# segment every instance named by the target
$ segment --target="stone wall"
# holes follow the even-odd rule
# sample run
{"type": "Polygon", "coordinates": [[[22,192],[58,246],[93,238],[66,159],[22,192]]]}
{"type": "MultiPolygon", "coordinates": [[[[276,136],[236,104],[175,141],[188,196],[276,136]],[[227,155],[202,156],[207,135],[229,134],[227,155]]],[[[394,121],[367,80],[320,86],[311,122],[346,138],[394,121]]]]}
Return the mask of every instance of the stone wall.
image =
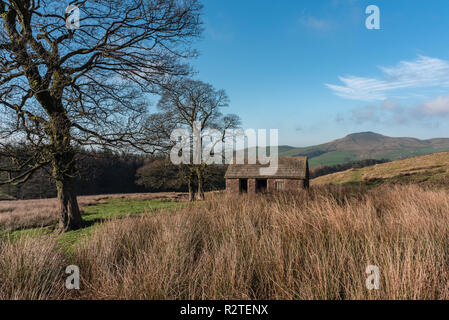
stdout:
{"type": "Polygon", "coordinates": [[[287,191],[291,191],[300,190],[304,188],[304,180],[286,179],[268,179],[268,190],[269,192],[276,191],[275,184],[277,182],[283,182],[284,184],[284,188],[283,190],[287,191]]]}
{"type": "Polygon", "coordinates": [[[248,179],[248,193],[250,194],[254,194],[256,191],[256,179],[248,179]]]}
{"type": "Polygon", "coordinates": [[[226,179],[226,191],[230,193],[239,193],[239,179],[226,179]]]}
{"type": "MultiPolygon", "coordinates": [[[[275,182],[277,181],[284,182],[284,191],[290,191],[301,190],[305,188],[306,184],[304,180],[286,179],[268,179],[267,184],[267,191],[270,192],[276,191],[275,188],[275,182]]],[[[226,191],[232,193],[239,194],[239,179],[226,179],[226,191]]],[[[256,179],[248,179],[248,193],[255,193],[256,187],[256,179]]]]}

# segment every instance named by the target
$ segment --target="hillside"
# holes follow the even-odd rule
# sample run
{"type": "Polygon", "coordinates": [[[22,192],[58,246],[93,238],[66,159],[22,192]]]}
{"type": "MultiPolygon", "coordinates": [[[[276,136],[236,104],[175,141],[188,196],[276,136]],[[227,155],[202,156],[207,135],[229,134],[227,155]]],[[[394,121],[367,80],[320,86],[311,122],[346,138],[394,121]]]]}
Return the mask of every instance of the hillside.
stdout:
{"type": "Polygon", "coordinates": [[[352,169],[345,171],[319,177],[315,179],[311,180],[311,185],[338,184],[357,184],[361,183],[368,184],[377,184],[381,182],[405,183],[410,182],[425,185],[436,185],[445,187],[449,187],[449,152],[443,152],[434,154],[411,158],[377,165],[358,169],[352,169]]]}
{"type": "Polygon", "coordinates": [[[439,138],[426,140],[422,140],[414,138],[398,138],[390,137],[371,132],[365,132],[351,134],[343,138],[319,145],[302,148],[296,148],[287,146],[283,146],[279,150],[279,156],[309,156],[310,167],[314,167],[324,165],[334,165],[343,163],[368,159],[385,159],[396,160],[446,151],[449,151],[449,138],[439,138]]]}

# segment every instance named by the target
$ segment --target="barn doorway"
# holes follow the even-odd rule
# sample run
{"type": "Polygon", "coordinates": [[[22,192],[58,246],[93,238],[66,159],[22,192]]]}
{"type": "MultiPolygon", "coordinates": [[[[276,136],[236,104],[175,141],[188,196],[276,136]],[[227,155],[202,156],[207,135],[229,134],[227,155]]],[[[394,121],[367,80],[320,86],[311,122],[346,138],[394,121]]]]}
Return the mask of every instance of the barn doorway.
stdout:
{"type": "Polygon", "coordinates": [[[248,179],[239,179],[239,193],[247,193],[248,191],[248,179]]]}
{"type": "Polygon", "coordinates": [[[267,179],[256,179],[256,193],[263,193],[267,191],[267,179]]]}

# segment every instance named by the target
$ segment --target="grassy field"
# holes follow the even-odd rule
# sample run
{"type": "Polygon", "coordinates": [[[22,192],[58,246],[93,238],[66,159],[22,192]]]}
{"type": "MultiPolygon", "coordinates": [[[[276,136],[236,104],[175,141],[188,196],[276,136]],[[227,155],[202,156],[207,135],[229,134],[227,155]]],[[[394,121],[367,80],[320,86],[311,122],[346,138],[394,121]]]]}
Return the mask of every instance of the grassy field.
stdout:
{"type": "Polygon", "coordinates": [[[139,194],[94,196],[80,197],[79,200],[82,212],[83,219],[86,223],[86,227],[80,230],[75,231],[71,231],[61,235],[55,235],[54,231],[57,221],[57,203],[55,199],[38,200],[6,201],[0,202],[0,237],[9,241],[16,241],[22,238],[34,238],[42,236],[47,236],[56,237],[59,244],[66,251],[70,251],[74,245],[84,238],[90,235],[99,226],[108,221],[124,218],[156,213],[164,209],[176,208],[183,205],[181,201],[183,194],[167,193],[156,193],[154,194],[139,194]]]}
{"type": "Polygon", "coordinates": [[[0,299],[449,299],[449,243],[449,194],[447,190],[424,189],[415,185],[370,188],[333,186],[314,186],[307,192],[289,193],[240,197],[226,194],[209,194],[206,201],[194,205],[158,199],[121,198],[103,199],[82,199],[85,220],[94,222],[90,227],[58,236],[50,231],[48,227],[26,229],[6,232],[0,241],[0,299]],[[79,266],[81,273],[81,291],[64,290],[65,267],[73,264],[79,266]],[[382,273],[380,290],[369,291],[365,286],[366,275],[365,270],[368,265],[377,265],[382,273]]]}
{"type": "Polygon", "coordinates": [[[315,179],[309,191],[240,196],[223,193],[208,194],[206,201],[193,204],[186,202],[183,194],[148,194],[83,197],[79,199],[87,227],[60,235],[53,231],[56,220],[57,200],[0,201],[0,299],[334,299],[449,299],[449,188],[449,152],[445,152],[333,174],[315,179]],[[65,269],[69,265],[78,265],[81,273],[81,291],[64,290],[65,269]],[[370,265],[376,265],[380,271],[380,290],[367,290],[365,269],[370,265]]]}
{"type": "Polygon", "coordinates": [[[358,185],[362,184],[369,185],[375,185],[381,183],[412,183],[424,186],[449,187],[449,152],[444,152],[435,154],[411,158],[377,165],[358,169],[352,169],[345,171],[319,177],[311,181],[311,185],[341,184],[346,185],[358,185]]]}

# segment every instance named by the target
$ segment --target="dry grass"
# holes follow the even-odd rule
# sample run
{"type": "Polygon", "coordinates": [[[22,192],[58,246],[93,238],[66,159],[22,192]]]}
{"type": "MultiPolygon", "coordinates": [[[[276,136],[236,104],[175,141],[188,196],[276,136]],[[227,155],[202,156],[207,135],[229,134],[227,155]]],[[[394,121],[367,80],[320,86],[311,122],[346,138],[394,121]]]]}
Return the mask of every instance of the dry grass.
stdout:
{"type": "Polygon", "coordinates": [[[5,241],[0,240],[0,299],[30,299],[34,300],[49,299],[63,299],[69,297],[69,293],[64,286],[64,272],[65,268],[68,264],[64,256],[59,251],[54,240],[46,238],[36,238],[32,239],[25,239],[13,242],[5,241]]]}
{"type": "Polygon", "coordinates": [[[316,191],[309,197],[305,194],[280,195],[266,198],[216,198],[194,212],[184,209],[168,219],[164,216],[111,223],[78,250],[79,262],[88,275],[85,279],[86,294],[91,298],[166,299],[373,299],[379,298],[396,299],[449,299],[449,247],[447,240],[449,233],[449,201],[447,192],[424,191],[417,187],[409,186],[383,190],[371,191],[367,194],[337,190],[331,193],[326,190],[316,191]],[[365,287],[365,269],[370,263],[380,267],[382,280],[381,291],[368,291],[365,287]]]}
{"type": "Polygon", "coordinates": [[[426,186],[435,186],[439,188],[448,186],[449,178],[449,151],[439,153],[390,162],[358,169],[353,169],[322,176],[311,180],[311,185],[342,184],[367,183],[380,182],[407,183],[420,184],[426,186]]]}
{"type": "MultiPolygon", "coordinates": [[[[0,231],[6,231],[8,232],[21,229],[49,226],[57,223],[58,219],[58,203],[57,199],[42,199],[38,200],[3,201],[0,201],[0,231]]],[[[162,198],[166,198],[174,200],[181,200],[186,195],[182,193],[144,193],[140,194],[116,194],[108,195],[82,196],[78,198],[79,204],[81,208],[91,205],[99,204],[111,199],[116,199],[123,198],[135,200],[149,200],[162,198]]]]}
{"type": "Polygon", "coordinates": [[[449,299],[449,199],[447,191],[424,190],[417,186],[398,186],[370,190],[334,188],[313,188],[310,193],[284,194],[255,197],[239,197],[215,194],[202,206],[184,206],[169,214],[162,212],[149,216],[122,219],[105,223],[89,238],[78,244],[68,261],[53,248],[51,241],[34,246],[26,242],[3,245],[0,250],[0,266],[11,264],[7,273],[0,273],[0,283],[13,278],[16,284],[25,283],[19,291],[20,285],[1,287],[0,297],[22,298],[30,296],[43,298],[52,297],[65,298],[65,294],[52,289],[63,284],[60,271],[63,264],[78,264],[81,270],[82,288],[79,297],[85,299],[449,299]],[[365,286],[365,270],[368,265],[377,265],[381,273],[381,290],[368,291],[365,286]],[[41,269],[28,266],[36,260],[47,264],[46,294],[32,286],[43,287],[38,280],[41,269]],[[13,266],[10,261],[20,261],[24,259],[27,268],[13,266]]]}

